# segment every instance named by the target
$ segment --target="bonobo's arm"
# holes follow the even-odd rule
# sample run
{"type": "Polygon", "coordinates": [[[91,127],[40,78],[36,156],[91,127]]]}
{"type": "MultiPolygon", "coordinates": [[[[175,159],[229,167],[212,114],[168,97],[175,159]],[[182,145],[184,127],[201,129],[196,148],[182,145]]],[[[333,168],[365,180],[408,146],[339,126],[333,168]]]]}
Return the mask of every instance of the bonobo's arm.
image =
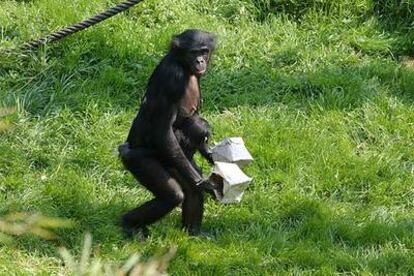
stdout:
{"type": "Polygon", "coordinates": [[[214,164],[214,162],[212,156],[212,152],[209,147],[207,143],[208,142],[204,142],[199,146],[198,150],[203,157],[212,165],[214,164]]]}
{"type": "Polygon", "coordinates": [[[166,157],[175,168],[189,183],[193,184],[197,184],[203,181],[203,179],[199,173],[195,169],[185,155],[178,142],[174,134],[172,127],[174,121],[176,116],[176,111],[171,108],[165,107],[164,112],[168,109],[171,109],[167,113],[165,118],[161,118],[162,122],[156,126],[155,126],[157,134],[155,137],[157,137],[157,148],[159,152],[166,157]]]}
{"type": "Polygon", "coordinates": [[[172,166],[174,166],[177,171],[188,181],[193,184],[199,184],[203,179],[199,173],[195,169],[185,155],[178,142],[176,138],[172,129],[172,124],[170,124],[162,134],[160,137],[161,139],[158,144],[160,152],[166,156],[171,162],[172,166]]]}

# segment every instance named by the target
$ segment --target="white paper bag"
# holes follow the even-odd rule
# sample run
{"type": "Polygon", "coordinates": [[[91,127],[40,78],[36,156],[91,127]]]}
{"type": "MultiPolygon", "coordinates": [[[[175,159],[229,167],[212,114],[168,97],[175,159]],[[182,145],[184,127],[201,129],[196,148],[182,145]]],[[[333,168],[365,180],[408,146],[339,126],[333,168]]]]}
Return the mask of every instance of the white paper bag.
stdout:
{"type": "Polygon", "coordinates": [[[223,140],[212,148],[212,157],[214,161],[224,162],[235,163],[240,167],[242,167],[250,163],[253,159],[251,155],[245,146],[242,137],[233,137],[231,138],[227,138],[223,140]]]}
{"type": "Polygon", "coordinates": [[[244,191],[251,181],[252,179],[244,174],[242,170],[235,164],[231,163],[219,162],[215,162],[215,165],[209,179],[213,182],[219,185],[222,189],[222,194],[216,194],[217,199],[222,203],[236,203],[240,202],[243,195],[244,191]]]}

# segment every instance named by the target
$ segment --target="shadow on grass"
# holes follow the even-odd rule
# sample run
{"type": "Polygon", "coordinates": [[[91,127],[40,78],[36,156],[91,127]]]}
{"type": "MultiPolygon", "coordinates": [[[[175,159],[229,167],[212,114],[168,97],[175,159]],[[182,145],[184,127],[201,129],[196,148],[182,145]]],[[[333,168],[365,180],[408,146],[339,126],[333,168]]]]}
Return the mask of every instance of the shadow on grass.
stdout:
{"type": "Polygon", "coordinates": [[[414,19],[414,1],[396,0],[385,0],[383,1],[372,1],[372,10],[366,15],[376,18],[378,30],[389,38],[391,39],[390,47],[388,50],[392,55],[393,59],[395,57],[408,56],[413,57],[414,55],[413,45],[414,39],[414,28],[412,23],[414,19]]]}
{"type": "MultiPolygon", "coordinates": [[[[202,81],[202,88],[205,103],[203,109],[207,111],[221,110],[242,105],[255,107],[280,102],[292,104],[300,110],[316,105],[323,110],[351,110],[360,106],[384,92],[391,94],[411,103],[414,98],[414,73],[395,62],[377,60],[362,64],[335,64],[318,68],[309,72],[287,72],[277,67],[271,62],[257,61],[247,68],[220,68],[215,64],[206,77],[202,81]]],[[[144,56],[137,52],[118,53],[102,39],[95,42],[91,49],[82,50],[80,54],[73,56],[69,54],[54,59],[50,68],[46,68],[33,77],[24,72],[20,72],[25,77],[15,80],[10,80],[6,95],[2,98],[5,103],[13,106],[17,100],[30,113],[41,116],[55,110],[67,107],[74,111],[84,111],[88,105],[97,105],[103,109],[137,109],[148,79],[159,58],[154,56],[144,56]]],[[[52,50],[51,56],[59,56],[61,49],[52,50]]],[[[274,60],[282,58],[275,54],[274,60]]]]}
{"type": "MultiPolygon", "coordinates": [[[[240,205],[217,206],[218,213],[207,213],[205,217],[204,229],[215,237],[211,240],[200,238],[193,242],[191,240],[179,242],[183,247],[179,253],[181,257],[194,246],[200,242],[212,250],[216,249],[223,253],[228,252],[225,259],[216,262],[205,258],[197,264],[222,273],[223,265],[228,269],[244,269],[252,271],[257,264],[266,270],[299,268],[305,270],[326,267],[338,272],[347,272],[358,271],[362,268],[382,273],[400,272],[413,273],[414,255],[404,253],[399,244],[411,249],[414,244],[413,240],[414,219],[409,218],[392,220],[384,220],[373,218],[366,214],[361,215],[356,212],[350,212],[339,215],[335,208],[328,203],[320,200],[290,195],[270,200],[258,195],[249,198],[240,205]],[[263,259],[268,261],[263,265],[263,259]]],[[[102,246],[108,255],[112,246],[120,247],[132,241],[123,239],[118,224],[118,219],[122,213],[133,207],[122,195],[116,196],[104,202],[95,200],[84,184],[65,188],[49,185],[47,190],[49,204],[42,202],[43,214],[64,217],[69,217],[79,223],[72,229],[58,231],[59,239],[53,243],[40,241],[34,238],[18,238],[18,247],[25,251],[48,256],[57,256],[55,246],[64,246],[73,251],[80,252],[84,232],[89,230],[94,238],[94,243],[98,248],[102,246]]],[[[144,255],[150,255],[157,244],[158,236],[163,236],[161,240],[170,240],[169,232],[181,228],[179,209],[152,227],[155,244],[151,242],[142,246],[144,255]]],[[[208,199],[207,205],[217,204],[208,199]]],[[[147,199],[139,199],[137,205],[142,203],[147,199]]],[[[144,189],[140,187],[138,193],[144,193],[144,189]]]]}
{"type": "MultiPolygon", "coordinates": [[[[131,241],[124,238],[118,223],[120,216],[125,212],[132,207],[127,205],[128,202],[118,200],[100,204],[90,201],[91,197],[81,192],[72,191],[71,195],[57,194],[50,194],[51,201],[49,205],[54,205],[51,213],[56,214],[60,217],[66,217],[75,222],[75,227],[68,229],[59,229],[55,231],[58,237],[56,240],[46,241],[39,238],[26,236],[17,238],[17,246],[22,250],[29,252],[36,252],[36,254],[51,256],[56,256],[57,252],[57,247],[65,247],[79,253],[81,250],[85,233],[90,232],[93,238],[94,244],[98,247],[107,245],[114,246],[120,246],[131,241]]],[[[49,213],[46,211],[42,211],[42,209],[48,209],[48,207],[43,206],[39,208],[44,215],[49,213]]]]}

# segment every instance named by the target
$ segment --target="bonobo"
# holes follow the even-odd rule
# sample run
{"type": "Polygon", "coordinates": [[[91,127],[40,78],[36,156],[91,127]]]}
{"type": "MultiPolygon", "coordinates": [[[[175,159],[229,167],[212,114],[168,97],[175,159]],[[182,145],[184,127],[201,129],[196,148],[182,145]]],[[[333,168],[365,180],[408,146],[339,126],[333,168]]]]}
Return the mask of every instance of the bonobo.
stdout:
{"type": "MultiPolygon", "coordinates": [[[[212,187],[208,180],[203,179],[200,171],[193,160],[190,148],[184,147],[186,137],[192,143],[196,141],[187,134],[195,134],[194,128],[203,129],[203,120],[198,116],[201,100],[201,93],[199,83],[200,77],[205,73],[217,40],[214,34],[199,30],[191,29],[173,37],[169,51],[157,66],[151,76],[138,113],[133,122],[125,144],[119,147],[119,153],[125,167],[133,174],[136,179],[154,195],[153,199],[123,215],[121,221],[125,233],[130,234],[140,231],[147,235],[147,226],[160,219],[180,204],[182,204],[182,220],[183,226],[189,233],[194,235],[199,234],[202,221],[204,200],[202,187],[212,187]]],[[[211,163],[211,155],[207,150],[204,155],[211,163]]]]}
{"type": "Polygon", "coordinates": [[[210,148],[209,150],[208,142],[211,135],[211,129],[209,124],[206,120],[196,115],[189,118],[185,118],[178,126],[174,126],[174,133],[185,155],[190,161],[197,170],[201,173],[201,170],[198,166],[194,161],[194,156],[197,151],[211,164],[213,164],[212,154],[210,148]]]}
{"type": "MultiPolygon", "coordinates": [[[[208,142],[211,135],[209,123],[204,119],[195,115],[183,120],[182,121],[179,126],[173,126],[175,136],[186,157],[198,172],[202,175],[202,169],[195,163],[194,156],[197,151],[212,165],[214,164],[211,151],[209,148],[208,142]]],[[[141,158],[143,153],[143,148],[134,149],[130,148],[128,142],[127,142],[119,146],[119,151],[124,161],[129,162],[137,158],[141,158]]],[[[211,188],[204,190],[215,198],[218,191],[211,189],[214,187],[203,187],[204,188],[211,188]]],[[[148,154],[150,150],[146,149],[146,154],[148,154]]],[[[212,183],[208,183],[208,185],[215,185],[212,183]]],[[[154,154],[155,150],[151,153],[154,154]]]]}

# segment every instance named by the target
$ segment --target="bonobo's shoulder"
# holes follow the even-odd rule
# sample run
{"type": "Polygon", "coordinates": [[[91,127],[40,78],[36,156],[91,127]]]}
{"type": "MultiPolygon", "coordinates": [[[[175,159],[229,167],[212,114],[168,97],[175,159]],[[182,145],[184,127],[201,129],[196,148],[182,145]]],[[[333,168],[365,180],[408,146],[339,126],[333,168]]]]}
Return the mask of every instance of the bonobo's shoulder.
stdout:
{"type": "Polygon", "coordinates": [[[175,77],[179,76],[184,75],[184,68],[177,58],[173,55],[171,54],[167,54],[161,61],[157,68],[157,70],[160,74],[165,75],[162,77],[175,77]]]}
{"type": "Polygon", "coordinates": [[[177,96],[181,95],[184,91],[186,82],[186,74],[184,68],[176,58],[166,55],[160,62],[154,71],[150,79],[148,86],[148,90],[154,90],[156,94],[168,92],[169,95],[171,93],[177,96]]]}
{"type": "Polygon", "coordinates": [[[164,57],[161,61],[157,66],[152,74],[149,82],[149,86],[155,85],[157,86],[169,86],[174,83],[180,83],[184,81],[185,77],[185,73],[184,69],[181,64],[174,60],[164,57]]]}

